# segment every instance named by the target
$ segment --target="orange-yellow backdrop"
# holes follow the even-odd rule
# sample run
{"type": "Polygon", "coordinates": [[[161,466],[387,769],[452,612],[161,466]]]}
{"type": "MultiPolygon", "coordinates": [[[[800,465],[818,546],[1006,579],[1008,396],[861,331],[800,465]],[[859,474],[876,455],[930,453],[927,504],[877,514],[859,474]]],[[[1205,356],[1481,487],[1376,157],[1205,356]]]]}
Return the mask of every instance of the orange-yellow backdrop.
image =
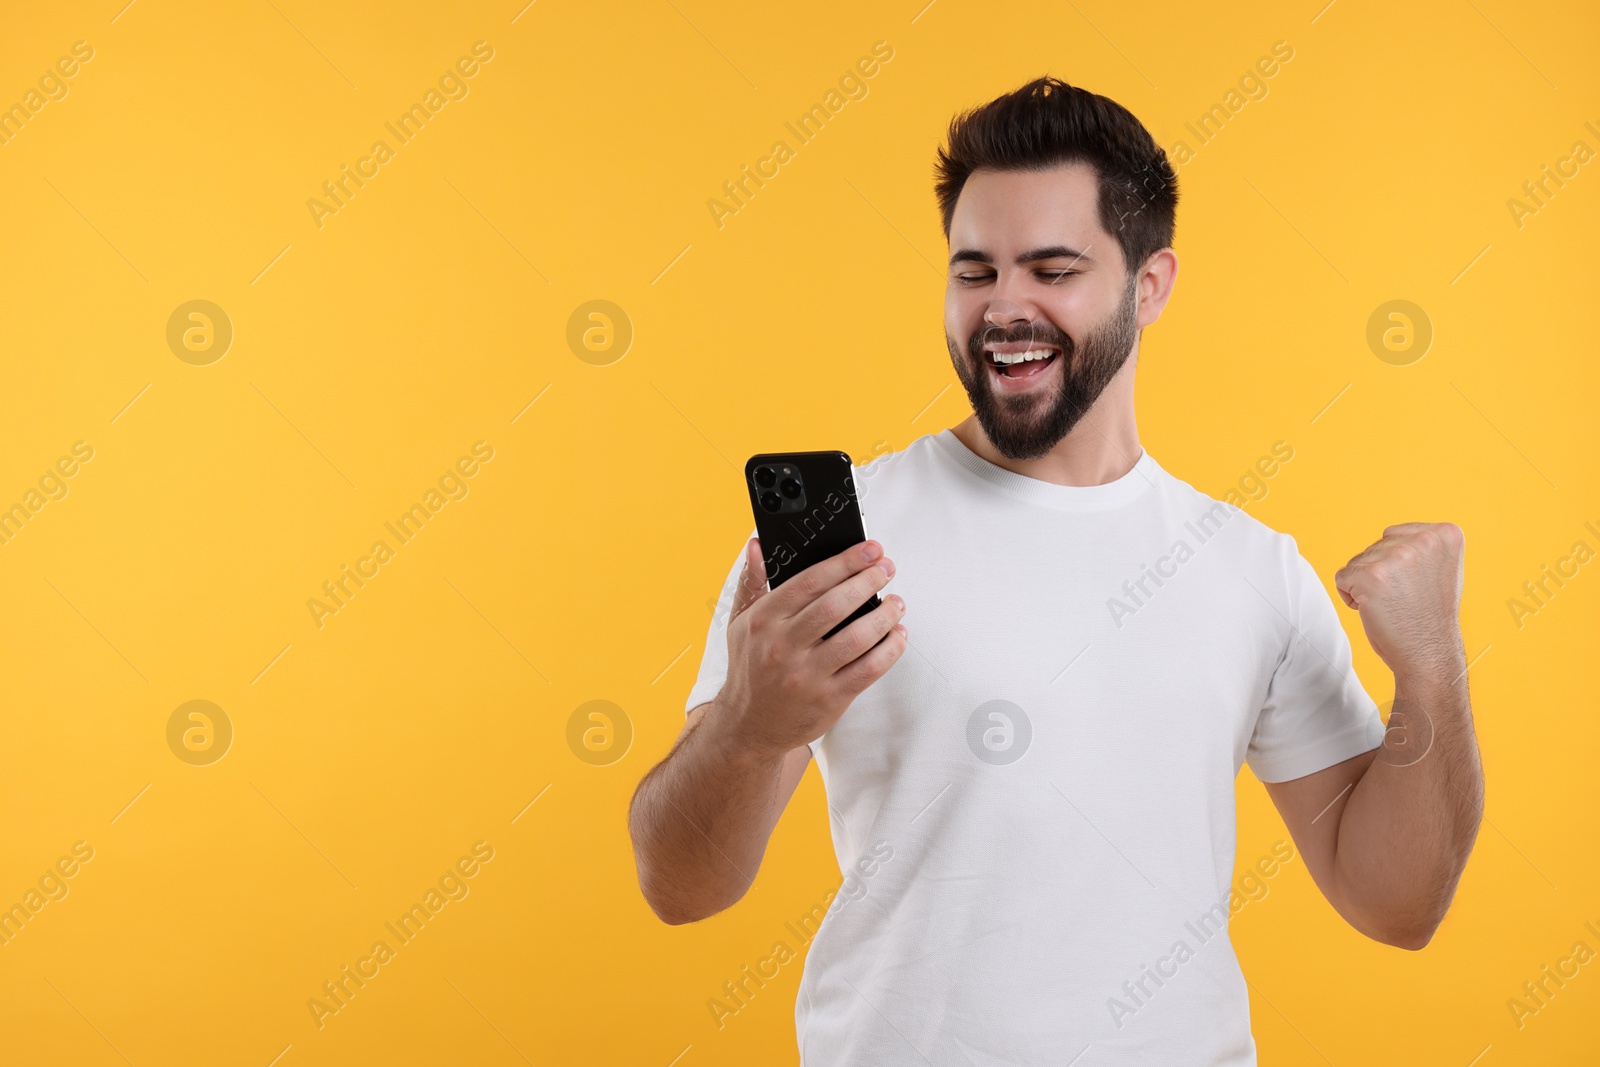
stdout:
{"type": "MultiPolygon", "coordinates": [[[[1295,450],[1251,512],[1295,536],[1324,579],[1392,522],[1450,519],[1467,530],[1466,643],[1488,784],[1487,818],[1449,919],[1420,955],[1377,946],[1344,927],[1294,862],[1234,924],[1264,1064],[1591,1063],[1600,1026],[1600,966],[1589,963],[1532,1014],[1507,1005],[1599,927],[1594,643],[1600,571],[1574,544],[1600,549],[1593,304],[1600,128],[1592,7],[1483,0],[1193,5],[894,3],[771,7],[692,0],[381,5],[108,1],[13,8],[0,41],[1,124],[0,508],[17,504],[0,551],[3,633],[0,906],[17,905],[0,951],[0,1062],[89,1064],[610,1063],[705,1065],[793,1062],[794,964],[719,1027],[706,1003],[837,884],[819,778],[809,772],[746,900],[687,929],[657,923],[637,891],[624,821],[632,786],[675,737],[721,579],[750,522],[736,466],[760,449],[841,447],[864,460],[966,416],[940,336],[943,243],[930,190],[931,155],[950,115],[1047,71],[1125,102],[1182,161],[1176,297],[1145,337],[1138,396],[1145,444],[1170,471],[1220,496],[1280,440],[1295,450]],[[786,130],[876,46],[892,54],[807,144],[786,130]],[[593,699],[615,704],[611,750],[568,743],[573,712],[593,699]],[[781,139],[793,154],[740,206],[722,190],[781,139]],[[454,895],[408,944],[385,928],[442,881],[454,895]],[[307,1006],[349,964],[374,975],[334,1013],[307,1006]],[[427,526],[404,542],[386,528],[443,481],[427,526]],[[1577,573],[1536,604],[1522,590],[1548,566],[1577,573]],[[322,590],[349,566],[370,575],[341,605],[322,590]],[[387,127],[420,102],[427,123],[403,139],[387,127]],[[1258,82],[1245,77],[1276,47],[1293,55],[1258,82]],[[361,964],[381,938],[393,957],[361,964]]],[[[1259,784],[1240,778],[1241,864],[1285,835],[1259,784]]],[[[1344,609],[1362,678],[1381,703],[1390,682],[1344,609]]]]}

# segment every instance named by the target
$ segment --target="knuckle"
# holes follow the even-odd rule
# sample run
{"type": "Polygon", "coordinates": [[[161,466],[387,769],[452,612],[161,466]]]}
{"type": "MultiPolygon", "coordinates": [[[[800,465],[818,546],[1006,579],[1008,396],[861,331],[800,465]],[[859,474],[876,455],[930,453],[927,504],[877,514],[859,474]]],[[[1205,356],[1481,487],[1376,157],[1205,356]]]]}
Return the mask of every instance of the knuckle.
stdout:
{"type": "Polygon", "coordinates": [[[828,604],[831,613],[841,618],[847,615],[857,606],[865,601],[872,591],[870,584],[864,583],[861,575],[855,575],[840,585],[828,604]]]}
{"type": "Polygon", "coordinates": [[[813,567],[809,577],[808,591],[812,596],[822,595],[836,580],[837,569],[825,563],[821,563],[813,567]]]}

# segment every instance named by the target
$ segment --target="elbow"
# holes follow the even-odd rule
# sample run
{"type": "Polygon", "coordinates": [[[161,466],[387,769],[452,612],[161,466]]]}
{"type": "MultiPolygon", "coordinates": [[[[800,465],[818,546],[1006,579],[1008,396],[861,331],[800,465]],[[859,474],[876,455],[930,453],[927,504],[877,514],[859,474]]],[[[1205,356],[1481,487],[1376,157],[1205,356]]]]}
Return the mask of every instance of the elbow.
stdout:
{"type": "Polygon", "coordinates": [[[641,891],[651,910],[662,923],[676,927],[698,922],[716,913],[720,908],[705,909],[686,906],[685,903],[659,891],[651,891],[641,880],[641,891]]]}
{"type": "Polygon", "coordinates": [[[1363,930],[1369,937],[1383,944],[1413,952],[1422,950],[1431,942],[1442,921],[1442,915],[1422,917],[1404,921],[1397,920],[1386,923],[1379,927],[1363,930]]]}
{"type": "Polygon", "coordinates": [[[708,913],[701,913],[687,906],[682,893],[676,892],[665,877],[665,873],[651,858],[646,850],[642,849],[636,837],[634,853],[636,875],[641,894],[655,916],[668,926],[679,926],[694,922],[706,917],[708,913]]]}
{"type": "Polygon", "coordinates": [[[1453,901],[1460,873],[1459,868],[1449,880],[1439,887],[1437,893],[1427,900],[1413,902],[1412,906],[1395,910],[1378,922],[1379,932],[1368,934],[1383,943],[1409,951],[1419,951],[1428,946],[1441,926],[1453,901]]]}
{"type": "Polygon", "coordinates": [[[743,894],[742,890],[730,893],[718,892],[707,887],[692,887],[679,884],[668,884],[662,879],[653,877],[641,864],[639,880],[641,893],[655,916],[668,926],[683,926],[709,918],[736,904],[743,894]]]}
{"type": "Polygon", "coordinates": [[[635,850],[635,861],[637,880],[641,894],[652,912],[660,921],[669,926],[681,926],[706,918],[711,913],[692,907],[681,890],[676,890],[659,866],[653,863],[647,852],[641,850],[636,841],[635,850]]]}
{"type": "Polygon", "coordinates": [[[1394,932],[1384,938],[1380,938],[1383,942],[1393,947],[1415,952],[1425,948],[1431,941],[1436,930],[1435,926],[1412,928],[1394,932]]]}
{"type": "Polygon", "coordinates": [[[1436,906],[1420,907],[1415,904],[1382,906],[1357,906],[1355,902],[1345,899],[1335,906],[1349,925],[1363,935],[1381,944],[1409,951],[1420,951],[1430,943],[1444,919],[1444,909],[1436,906]]]}
{"type": "Polygon", "coordinates": [[[660,921],[669,926],[681,926],[697,921],[700,917],[678,909],[663,900],[646,895],[646,900],[652,911],[660,921]]]}
{"type": "Polygon", "coordinates": [[[639,881],[641,893],[655,916],[667,926],[682,926],[701,921],[719,913],[737,902],[742,893],[731,895],[708,892],[702,889],[688,889],[684,886],[664,884],[661,879],[651,877],[641,866],[639,881]]]}

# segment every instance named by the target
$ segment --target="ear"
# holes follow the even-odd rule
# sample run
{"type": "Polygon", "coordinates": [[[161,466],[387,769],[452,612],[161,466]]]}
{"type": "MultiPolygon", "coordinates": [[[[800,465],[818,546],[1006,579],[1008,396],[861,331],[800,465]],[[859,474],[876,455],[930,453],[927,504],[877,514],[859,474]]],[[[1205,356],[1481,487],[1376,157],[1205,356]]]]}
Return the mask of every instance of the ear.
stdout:
{"type": "Polygon", "coordinates": [[[1158,320],[1173,292],[1178,272],[1178,261],[1175,253],[1170,247],[1153,253],[1141,268],[1138,284],[1140,288],[1137,326],[1141,329],[1152,324],[1158,320]]]}

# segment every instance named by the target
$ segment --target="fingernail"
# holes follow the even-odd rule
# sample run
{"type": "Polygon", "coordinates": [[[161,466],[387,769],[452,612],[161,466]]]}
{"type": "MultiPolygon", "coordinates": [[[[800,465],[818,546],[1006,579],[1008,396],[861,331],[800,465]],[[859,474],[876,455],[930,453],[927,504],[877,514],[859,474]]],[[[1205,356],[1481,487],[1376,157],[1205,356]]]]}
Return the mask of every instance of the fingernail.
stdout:
{"type": "Polygon", "coordinates": [[[895,630],[904,637],[908,637],[908,632],[904,626],[896,623],[895,630]]]}
{"type": "Polygon", "coordinates": [[[902,597],[896,594],[890,594],[889,599],[893,601],[898,607],[902,614],[904,614],[906,610],[906,604],[902,597]]]}
{"type": "Polygon", "coordinates": [[[882,547],[877,542],[869,541],[864,544],[862,551],[862,557],[866,562],[871,562],[879,558],[883,553],[882,547]]]}
{"type": "Polygon", "coordinates": [[[887,576],[892,577],[895,573],[895,567],[892,561],[886,558],[879,562],[878,566],[885,572],[887,576]]]}

